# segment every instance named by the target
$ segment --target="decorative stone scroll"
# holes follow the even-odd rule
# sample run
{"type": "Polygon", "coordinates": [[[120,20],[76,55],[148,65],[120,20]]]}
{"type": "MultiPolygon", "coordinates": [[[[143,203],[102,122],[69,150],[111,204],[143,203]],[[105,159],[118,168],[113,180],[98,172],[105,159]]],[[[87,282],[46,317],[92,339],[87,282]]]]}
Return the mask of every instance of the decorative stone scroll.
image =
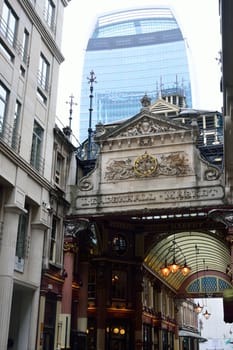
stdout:
{"type": "Polygon", "coordinates": [[[150,155],[146,152],[140,156],[135,159],[128,158],[124,160],[112,160],[106,168],[105,176],[105,180],[109,181],[118,180],[132,179],[149,177],[168,176],[182,176],[187,175],[193,173],[189,163],[188,155],[184,152],[179,152],[167,154],[157,155],[157,157],[150,155]]]}

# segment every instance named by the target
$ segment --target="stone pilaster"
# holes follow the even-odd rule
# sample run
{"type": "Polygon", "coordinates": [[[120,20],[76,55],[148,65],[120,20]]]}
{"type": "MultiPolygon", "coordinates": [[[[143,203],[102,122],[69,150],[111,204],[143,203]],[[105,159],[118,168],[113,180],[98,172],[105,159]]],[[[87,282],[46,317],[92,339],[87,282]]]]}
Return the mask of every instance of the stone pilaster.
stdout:
{"type": "Polygon", "coordinates": [[[0,349],[7,349],[7,345],[9,329],[13,288],[14,265],[15,261],[15,252],[16,246],[19,215],[23,210],[15,206],[7,205],[9,206],[5,206],[4,220],[3,231],[0,254],[0,301],[1,299],[0,308],[0,330],[1,328],[0,337],[0,349]]]}
{"type": "Polygon", "coordinates": [[[69,236],[65,237],[64,246],[64,274],[65,278],[63,286],[62,294],[61,313],[60,317],[61,327],[61,349],[70,349],[70,341],[71,321],[72,299],[72,285],[73,279],[74,261],[74,257],[77,251],[77,246],[75,238],[69,236]]]}
{"type": "Polygon", "coordinates": [[[143,279],[142,277],[141,266],[138,266],[136,270],[135,277],[135,341],[136,349],[139,350],[143,349],[143,338],[142,319],[142,287],[143,279]]]}
{"type": "Polygon", "coordinates": [[[40,287],[42,268],[43,251],[44,237],[45,230],[49,228],[43,223],[35,222],[31,224],[30,253],[28,263],[28,279],[31,283],[37,287],[33,295],[32,306],[31,318],[30,335],[30,341],[33,347],[36,342],[37,325],[38,317],[38,307],[40,295],[40,287]]]}
{"type": "Polygon", "coordinates": [[[88,299],[88,262],[81,262],[80,265],[80,274],[81,286],[79,292],[79,299],[78,318],[78,331],[86,334],[87,328],[87,319],[88,299]]]}
{"type": "Polygon", "coordinates": [[[97,282],[98,280],[97,287],[97,349],[100,350],[105,350],[105,338],[106,318],[106,302],[107,298],[106,293],[107,293],[106,288],[106,266],[105,264],[100,262],[97,271],[97,282]]]}

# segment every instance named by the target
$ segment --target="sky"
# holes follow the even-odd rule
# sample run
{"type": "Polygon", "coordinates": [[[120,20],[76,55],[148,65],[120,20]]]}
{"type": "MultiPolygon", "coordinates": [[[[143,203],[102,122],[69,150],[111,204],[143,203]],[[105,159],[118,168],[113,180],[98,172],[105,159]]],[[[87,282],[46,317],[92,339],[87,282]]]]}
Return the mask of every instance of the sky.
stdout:
{"type": "MultiPolygon", "coordinates": [[[[167,5],[171,7],[180,26],[184,37],[186,41],[191,63],[193,67],[194,74],[193,78],[196,98],[193,102],[193,108],[200,109],[216,110],[221,111],[222,105],[222,97],[220,91],[220,87],[221,67],[218,60],[221,47],[220,22],[218,4],[218,0],[126,0],[120,0],[116,1],[110,0],[85,0],[85,8],[82,1],[75,0],[71,0],[65,10],[62,43],[62,50],[65,60],[60,67],[57,106],[57,116],[64,126],[69,125],[69,107],[70,95],[74,96],[73,100],[72,129],[78,139],[78,122],[81,88],[81,81],[83,61],[86,47],[89,38],[94,27],[97,16],[106,12],[122,9],[128,9],[134,7],[144,6],[167,5]]],[[[97,82],[102,77],[96,77],[97,82]]],[[[93,69],[95,72],[94,61],[93,63],[93,69]]]]}
{"type": "Polygon", "coordinates": [[[205,349],[213,350],[221,349],[222,350],[232,350],[233,348],[232,342],[233,336],[233,327],[231,323],[225,323],[223,320],[224,316],[223,311],[223,304],[222,299],[218,298],[210,298],[204,299],[199,300],[200,304],[204,306],[203,313],[207,309],[210,314],[210,317],[207,321],[202,314],[199,314],[199,327],[201,324],[201,329],[199,329],[201,333],[202,337],[207,338],[209,342],[199,343],[199,350],[207,350],[205,349]]]}

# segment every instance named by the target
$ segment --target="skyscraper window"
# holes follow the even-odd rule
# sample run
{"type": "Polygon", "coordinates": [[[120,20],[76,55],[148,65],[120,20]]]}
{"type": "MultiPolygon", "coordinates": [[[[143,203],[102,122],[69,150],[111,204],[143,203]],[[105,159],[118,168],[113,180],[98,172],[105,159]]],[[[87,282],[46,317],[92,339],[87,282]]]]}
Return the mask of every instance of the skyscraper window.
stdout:
{"type": "Polygon", "coordinates": [[[89,87],[87,78],[93,69],[98,83],[94,85],[94,91],[92,121],[92,129],[99,123],[107,123],[128,118],[138,113],[141,107],[140,100],[146,92],[152,101],[163,95],[172,95],[175,91],[186,96],[186,107],[192,107],[191,83],[186,44],[178,24],[171,10],[166,7],[157,7],[153,8],[143,8],[114,12],[99,17],[87,45],[84,61],[80,107],[80,140],[82,141],[87,138],[89,109],[89,87]]]}

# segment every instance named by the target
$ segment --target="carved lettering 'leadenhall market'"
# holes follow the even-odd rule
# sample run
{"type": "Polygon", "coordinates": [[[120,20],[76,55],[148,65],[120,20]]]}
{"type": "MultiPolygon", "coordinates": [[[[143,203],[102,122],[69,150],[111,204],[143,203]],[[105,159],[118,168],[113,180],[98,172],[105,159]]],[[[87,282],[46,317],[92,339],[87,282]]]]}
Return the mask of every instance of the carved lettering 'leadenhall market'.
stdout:
{"type": "Polygon", "coordinates": [[[117,206],[122,204],[126,205],[137,204],[141,205],[144,204],[150,205],[151,204],[156,205],[160,205],[167,202],[172,203],[179,201],[193,201],[206,200],[221,199],[223,196],[223,189],[220,185],[215,187],[207,187],[195,189],[194,188],[178,190],[162,191],[138,193],[136,192],[127,194],[109,195],[102,195],[101,197],[95,196],[87,196],[78,198],[78,203],[80,207],[88,207],[90,208],[98,206],[99,208],[111,205],[111,207],[117,206]]]}

